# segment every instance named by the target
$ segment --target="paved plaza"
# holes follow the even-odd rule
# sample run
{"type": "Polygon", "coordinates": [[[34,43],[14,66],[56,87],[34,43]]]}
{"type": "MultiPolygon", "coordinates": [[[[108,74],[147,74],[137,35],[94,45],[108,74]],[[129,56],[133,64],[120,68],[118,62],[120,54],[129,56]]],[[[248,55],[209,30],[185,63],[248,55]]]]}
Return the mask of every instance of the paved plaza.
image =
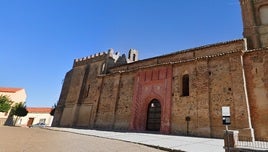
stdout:
{"type": "Polygon", "coordinates": [[[87,136],[71,132],[55,131],[36,127],[32,128],[22,127],[18,127],[0,126],[0,134],[2,138],[0,138],[0,152],[127,152],[163,152],[164,150],[157,149],[155,148],[129,142],[126,142],[118,140],[114,140],[92,136],[87,136]]]}
{"type": "Polygon", "coordinates": [[[223,145],[225,140],[221,139],[206,138],[192,137],[181,136],[156,134],[144,133],[125,132],[105,131],[94,130],[84,129],[62,128],[50,127],[52,128],[47,128],[49,129],[59,131],[69,132],[73,133],[86,135],[99,137],[124,141],[141,144],[149,146],[158,147],[162,149],[166,149],[170,151],[174,150],[175,151],[197,152],[224,152],[223,145]]]}

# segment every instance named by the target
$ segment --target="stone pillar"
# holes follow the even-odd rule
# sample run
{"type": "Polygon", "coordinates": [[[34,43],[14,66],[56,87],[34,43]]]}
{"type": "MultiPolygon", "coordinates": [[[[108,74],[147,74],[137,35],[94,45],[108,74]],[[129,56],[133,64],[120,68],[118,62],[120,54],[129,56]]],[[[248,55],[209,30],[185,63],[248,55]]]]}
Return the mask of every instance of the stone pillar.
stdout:
{"type": "Polygon", "coordinates": [[[235,147],[238,141],[238,133],[240,132],[233,130],[225,130],[224,133],[224,146],[225,152],[236,152],[235,147]]]}

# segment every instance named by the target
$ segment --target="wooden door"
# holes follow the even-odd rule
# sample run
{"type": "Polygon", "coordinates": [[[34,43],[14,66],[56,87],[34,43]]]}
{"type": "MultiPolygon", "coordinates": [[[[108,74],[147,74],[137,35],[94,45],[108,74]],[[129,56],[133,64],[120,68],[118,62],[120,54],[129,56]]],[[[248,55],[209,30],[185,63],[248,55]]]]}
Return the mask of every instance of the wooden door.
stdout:
{"type": "Polygon", "coordinates": [[[34,120],[34,118],[29,118],[28,123],[27,121],[27,125],[28,127],[32,125],[34,120]]]}
{"type": "Polygon", "coordinates": [[[150,104],[148,106],[147,120],[147,124],[146,129],[149,131],[160,131],[161,123],[161,106],[159,101],[155,99],[153,100],[152,100],[150,104]]]}

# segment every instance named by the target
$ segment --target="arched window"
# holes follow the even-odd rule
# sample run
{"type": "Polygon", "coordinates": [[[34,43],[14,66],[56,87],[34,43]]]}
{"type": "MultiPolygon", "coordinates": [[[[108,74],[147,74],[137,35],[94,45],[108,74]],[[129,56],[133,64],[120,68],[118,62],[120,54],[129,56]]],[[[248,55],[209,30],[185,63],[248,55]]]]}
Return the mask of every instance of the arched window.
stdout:
{"type": "Polygon", "coordinates": [[[134,49],[130,49],[129,51],[128,58],[131,62],[134,62],[138,60],[138,51],[134,49]]]}
{"type": "Polygon", "coordinates": [[[85,98],[89,96],[90,87],[90,83],[87,87],[88,88],[84,91],[86,91],[85,94],[85,98]]]}
{"type": "Polygon", "coordinates": [[[133,59],[131,60],[136,61],[136,54],[133,54],[133,59]]]}
{"type": "Polygon", "coordinates": [[[101,67],[101,71],[100,74],[105,74],[106,64],[104,62],[101,67]]]}
{"type": "Polygon", "coordinates": [[[190,75],[186,74],[184,76],[183,74],[182,81],[182,96],[189,96],[189,76],[190,75]]]}
{"type": "Polygon", "coordinates": [[[268,24],[268,5],[265,5],[261,7],[260,10],[260,15],[261,23],[264,24],[268,24]]]}

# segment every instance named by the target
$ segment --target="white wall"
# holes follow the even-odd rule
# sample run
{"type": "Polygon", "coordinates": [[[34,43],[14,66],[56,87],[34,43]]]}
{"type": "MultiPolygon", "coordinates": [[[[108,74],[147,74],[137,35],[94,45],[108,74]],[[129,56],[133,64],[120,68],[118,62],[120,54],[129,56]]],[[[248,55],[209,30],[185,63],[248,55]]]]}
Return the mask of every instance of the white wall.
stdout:
{"type": "Polygon", "coordinates": [[[48,113],[28,113],[27,116],[23,117],[22,117],[17,121],[16,125],[21,126],[27,126],[27,125],[29,118],[34,118],[34,120],[32,124],[34,124],[39,123],[41,119],[46,119],[45,123],[47,126],[51,126],[53,120],[53,116],[52,116],[48,113]]]}
{"type": "MultiPolygon", "coordinates": [[[[25,102],[27,97],[25,90],[26,89],[22,89],[20,90],[16,91],[18,92],[0,92],[0,95],[3,95],[8,97],[13,101],[15,102],[12,105],[12,106],[16,104],[15,103],[25,102]]],[[[0,120],[1,118],[3,122],[0,122],[0,125],[3,125],[6,118],[8,117],[9,113],[6,114],[2,112],[0,112],[0,120]]]]}

